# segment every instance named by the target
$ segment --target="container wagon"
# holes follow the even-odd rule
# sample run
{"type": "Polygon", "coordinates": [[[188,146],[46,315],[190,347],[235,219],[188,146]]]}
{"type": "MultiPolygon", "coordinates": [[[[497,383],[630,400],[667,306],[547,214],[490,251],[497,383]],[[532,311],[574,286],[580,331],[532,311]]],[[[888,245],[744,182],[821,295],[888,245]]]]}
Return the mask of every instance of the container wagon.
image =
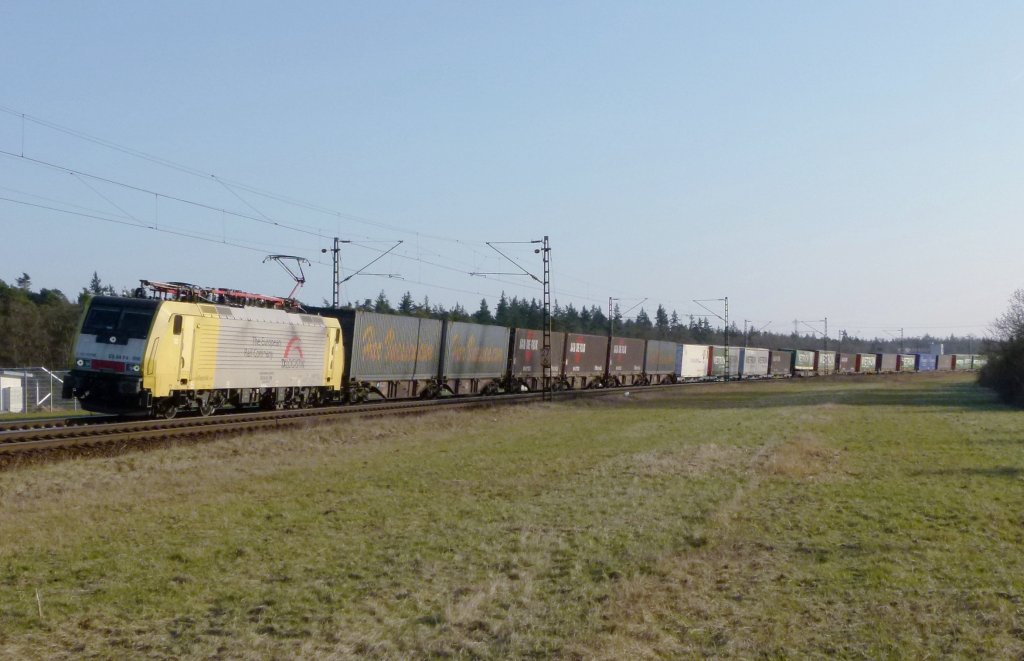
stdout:
{"type": "Polygon", "coordinates": [[[738,378],[740,371],[740,356],[741,348],[737,347],[713,346],[712,351],[711,376],[714,378],[722,379],[726,378],[727,374],[726,368],[728,367],[728,378],[738,378]]]}
{"type": "MultiPolygon", "coordinates": [[[[518,328],[511,334],[512,344],[509,350],[510,360],[509,374],[510,382],[506,387],[510,390],[519,390],[536,391],[543,390],[544,385],[543,354],[543,331],[518,328]]],[[[562,383],[562,370],[564,362],[565,333],[552,332],[550,336],[551,353],[550,358],[552,384],[562,383]]]]}
{"type": "Polygon", "coordinates": [[[913,354],[898,354],[897,371],[902,372],[911,372],[916,371],[917,356],[913,354]]]}
{"type": "Polygon", "coordinates": [[[442,349],[441,372],[439,383],[441,389],[452,394],[498,394],[502,389],[502,383],[508,368],[508,358],[510,329],[500,326],[454,321],[448,321],[444,323],[442,349]]]}
{"type": "Polygon", "coordinates": [[[676,372],[681,380],[688,381],[708,379],[710,375],[711,347],[707,345],[682,344],[677,351],[677,363],[676,372]]]}
{"type": "Polygon", "coordinates": [[[869,373],[876,373],[878,370],[878,359],[876,354],[857,353],[856,371],[860,374],[869,373]]]}
{"type": "Polygon", "coordinates": [[[607,363],[606,387],[628,386],[645,384],[644,371],[645,346],[647,342],[642,339],[614,337],[611,341],[607,363]]]}
{"type": "Polygon", "coordinates": [[[359,402],[376,397],[391,399],[435,396],[440,389],[442,322],[438,320],[354,310],[324,310],[321,314],[328,314],[340,320],[345,350],[345,368],[343,380],[349,402],[359,402]]]}
{"type": "Polygon", "coordinates": [[[969,371],[972,367],[972,355],[968,354],[955,354],[953,357],[953,369],[957,371],[969,371]]]}
{"type": "Polygon", "coordinates": [[[836,374],[837,352],[833,351],[822,350],[814,352],[814,370],[817,374],[822,376],[836,374]]]}
{"type": "Polygon", "coordinates": [[[792,354],[791,368],[793,376],[810,376],[814,374],[815,368],[815,352],[807,350],[789,350],[792,354]]]}
{"type": "Polygon", "coordinates": [[[565,362],[562,379],[563,386],[572,389],[578,389],[598,387],[603,385],[606,374],[606,363],[608,355],[609,338],[605,336],[578,334],[567,334],[566,339],[565,362]]]}
{"type": "Polygon", "coordinates": [[[675,342],[660,340],[648,340],[646,347],[646,351],[644,359],[644,374],[648,383],[655,384],[673,383],[676,379],[676,357],[679,345],[675,342]]]}
{"type": "Polygon", "coordinates": [[[758,348],[742,348],[740,358],[740,378],[767,378],[770,358],[768,349],[758,348]]]}
{"type": "Polygon", "coordinates": [[[793,352],[786,350],[770,350],[770,356],[769,375],[775,378],[786,378],[792,376],[792,370],[793,352]]]}
{"type": "Polygon", "coordinates": [[[894,373],[897,371],[898,359],[898,354],[888,353],[878,353],[876,356],[876,365],[878,373],[894,373]]]}
{"type": "Polygon", "coordinates": [[[837,371],[841,374],[852,374],[857,372],[856,364],[857,354],[849,353],[838,353],[838,366],[837,371]]]}

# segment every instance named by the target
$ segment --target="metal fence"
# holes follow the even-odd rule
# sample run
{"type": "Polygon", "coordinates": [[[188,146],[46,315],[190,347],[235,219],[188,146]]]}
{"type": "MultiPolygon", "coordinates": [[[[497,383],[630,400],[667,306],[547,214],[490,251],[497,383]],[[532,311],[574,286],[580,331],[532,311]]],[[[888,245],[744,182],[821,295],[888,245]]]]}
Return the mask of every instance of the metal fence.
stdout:
{"type": "Polygon", "coordinates": [[[29,413],[41,411],[76,411],[80,408],[76,399],[63,399],[61,395],[63,381],[69,370],[60,370],[52,371],[44,367],[31,367],[27,368],[0,368],[0,413],[29,413]]]}

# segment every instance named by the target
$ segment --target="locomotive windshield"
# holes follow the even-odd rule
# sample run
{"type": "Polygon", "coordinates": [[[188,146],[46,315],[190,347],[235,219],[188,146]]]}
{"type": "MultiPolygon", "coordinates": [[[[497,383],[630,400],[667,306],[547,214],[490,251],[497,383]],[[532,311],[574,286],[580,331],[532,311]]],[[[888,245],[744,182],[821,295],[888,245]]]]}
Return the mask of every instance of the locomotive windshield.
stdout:
{"type": "Polygon", "coordinates": [[[145,307],[118,305],[116,301],[95,303],[90,308],[82,328],[82,333],[92,335],[109,335],[142,339],[146,338],[150,326],[155,312],[155,307],[145,307]]]}

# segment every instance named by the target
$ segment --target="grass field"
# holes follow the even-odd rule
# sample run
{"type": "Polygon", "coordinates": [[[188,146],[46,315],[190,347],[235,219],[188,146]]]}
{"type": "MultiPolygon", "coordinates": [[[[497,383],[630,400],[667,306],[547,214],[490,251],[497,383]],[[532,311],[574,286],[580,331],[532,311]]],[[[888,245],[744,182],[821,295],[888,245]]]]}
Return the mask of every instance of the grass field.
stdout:
{"type": "Polygon", "coordinates": [[[17,468],[0,473],[0,658],[240,657],[526,658],[831,657],[1021,657],[1024,649],[1024,413],[1004,408],[966,377],[954,374],[704,386],[552,404],[376,421],[17,468]]]}

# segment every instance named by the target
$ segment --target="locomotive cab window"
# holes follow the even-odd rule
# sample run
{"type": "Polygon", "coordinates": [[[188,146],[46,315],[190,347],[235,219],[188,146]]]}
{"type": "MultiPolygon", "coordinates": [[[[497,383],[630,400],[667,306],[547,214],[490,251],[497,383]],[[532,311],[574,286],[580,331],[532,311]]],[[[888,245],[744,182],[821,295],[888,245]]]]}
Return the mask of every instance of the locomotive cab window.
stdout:
{"type": "Polygon", "coordinates": [[[179,314],[173,316],[173,327],[172,331],[174,335],[181,335],[182,331],[182,316],[179,314]]]}
{"type": "Polygon", "coordinates": [[[122,338],[131,338],[144,339],[147,335],[155,312],[151,309],[141,309],[121,308],[105,305],[96,305],[89,310],[82,328],[82,333],[103,336],[109,335],[122,338]]]}
{"type": "Polygon", "coordinates": [[[110,333],[116,330],[120,319],[121,310],[114,308],[94,306],[90,310],[83,325],[82,332],[86,334],[105,334],[110,333]]]}

